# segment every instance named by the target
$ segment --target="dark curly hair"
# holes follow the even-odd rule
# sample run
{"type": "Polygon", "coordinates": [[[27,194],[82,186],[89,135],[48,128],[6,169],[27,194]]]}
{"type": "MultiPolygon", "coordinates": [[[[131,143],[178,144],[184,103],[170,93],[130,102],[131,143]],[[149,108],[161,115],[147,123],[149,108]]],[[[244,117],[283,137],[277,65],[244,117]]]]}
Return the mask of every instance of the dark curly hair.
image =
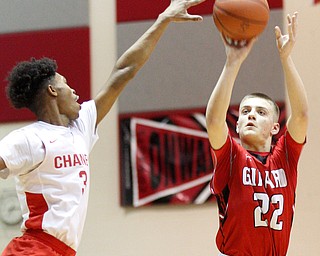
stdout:
{"type": "Polygon", "coordinates": [[[12,70],[9,74],[7,78],[8,84],[6,90],[7,97],[11,103],[15,108],[28,108],[34,112],[35,102],[42,88],[52,79],[53,79],[56,73],[57,67],[56,61],[52,59],[46,58],[39,59],[31,58],[30,61],[23,61],[18,63],[12,70]]]}

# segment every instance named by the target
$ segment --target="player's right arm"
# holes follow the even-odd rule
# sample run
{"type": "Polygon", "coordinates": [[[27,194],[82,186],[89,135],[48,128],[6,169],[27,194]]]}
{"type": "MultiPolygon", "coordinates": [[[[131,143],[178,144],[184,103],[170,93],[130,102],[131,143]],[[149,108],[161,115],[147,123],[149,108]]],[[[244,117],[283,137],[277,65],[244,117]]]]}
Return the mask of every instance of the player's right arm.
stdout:
{"type": "Polygon", "coordinates": [[[97,110],[97,125],[101,121],[110,110],[116,100],[129,81],[134,78],[137,73],[147,61],[151,55],[161,37],[171,22],[201,21],[202,17],[198,15],[190,15],[187,11],[188,8],[200,4],[206,0],[171,0],[171,4],[166,8],[164,12],[160,14],[154,24],[118,59],[114,67],[108,80],[102,89],[94,99],[97,110]]]}
{"type": "Polygon", "coordinates": [[[226,121],[226,117],[230,102],[233,88],[236,78],[240,69],[241,65],[246,58],[250,51],[252,47],[254,40],[250,41],[247,46],[241,48],[237,48],[229,46],[227,42],[223,39],[227,55],[225,64],[222,72],[213,90],[208,102],[206,110],[206,119],[207,131],[210,143],[213,149],[218,149],[222,147],[226,141],[228,134],[228,129],[226,121]]]}

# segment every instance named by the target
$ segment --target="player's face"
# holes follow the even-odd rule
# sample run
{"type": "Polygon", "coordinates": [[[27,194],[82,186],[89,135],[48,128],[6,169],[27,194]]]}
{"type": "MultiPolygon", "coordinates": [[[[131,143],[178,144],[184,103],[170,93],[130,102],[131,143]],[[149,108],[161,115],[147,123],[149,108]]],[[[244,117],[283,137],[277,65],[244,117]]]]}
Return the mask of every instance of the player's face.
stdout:
{"type": "Polygon", "coordinates": [[[74,89],[70,88],[67,83],[66,78],[61,75],[57,72],[54,79],[54,86],[57,92],[58,96],[57,95],[57,100],[59,111],[60,114],[65,116],[70,120],[74,120],[78,118],[80,109],[80,105],[77,101],[79,98],[74,89]]]}
{"type": "Polygon", "coordinates": [[[274,107],[270,101],[260,98],[251,97],[251,98],[244,99],[240,106],[239,113],[239,118],[237,124],[237,131],[239,135],[241,141],[247,144],[262,144],[269,139],[274,135],[278,133],[280,124],[276,123],[275,116],[274,107]]]}

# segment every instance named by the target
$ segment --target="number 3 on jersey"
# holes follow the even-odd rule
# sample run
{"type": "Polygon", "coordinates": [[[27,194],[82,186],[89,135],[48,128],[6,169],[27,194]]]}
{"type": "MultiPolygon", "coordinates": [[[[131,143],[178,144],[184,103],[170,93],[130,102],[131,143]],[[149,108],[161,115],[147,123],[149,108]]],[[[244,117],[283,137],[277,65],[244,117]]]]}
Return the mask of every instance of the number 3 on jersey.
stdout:
{"type": "Polygon", "coordinates": [[[86,171],[81,171],[79,172],[79,176],[82,180],[83,178],[83,184],[84,186],[82,188],[82,194],[84,193],[87,183],[87,175],[86,171]]]}
{"type": "Polygon", "coordinates": [[[269,209],[273,210],[271,217],[269,227],[275,230],[282,230],[283,225],[283,221],[278,222],[278,218],[283,212],[284,202],[283,195],[281,194],[276,194],[271,196],[271,198],[265,193],[254,193],[254,200],[257,201],[261,202],[261,205],[260,205],[255,208],[254,213],[255,227],[268,227],[268,220],[264,218],[264,215],[268,213],[271,210],[269,209]],[[277,205],[278,208],[271,207],[269,207],[272,205],[277,205]]]}

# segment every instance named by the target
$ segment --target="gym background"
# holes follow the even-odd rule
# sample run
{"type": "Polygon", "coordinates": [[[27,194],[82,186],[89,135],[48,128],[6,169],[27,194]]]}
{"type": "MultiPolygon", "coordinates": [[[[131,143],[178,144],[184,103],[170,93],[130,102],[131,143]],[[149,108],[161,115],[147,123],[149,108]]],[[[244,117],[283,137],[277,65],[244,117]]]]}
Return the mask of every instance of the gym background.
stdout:
{"type": "MultiPolygon", "coordinates": [[[[210,14],[203,14],[204,19],[202,23],[171,24],[159,43],[153,55],[134,80],[127,87],[107,118],[99,126],[100,138],[91,155],[91,192],[86,225],[78,255],[113,255],[117,256],[170,255],[175,256],[216,255],[215,234],[218,227],[217,207],[214,203],[184,206],[157,206],[136,208],[120,206],[118,114],[135,111],[139,112],[202,107],[206,104],[210,93],[223,67],[225,56],[224,49],[210,14]]],[[[83,81],[90,81],[80,86],[84,89],[80,99],[84,100],[97,93],[110,73],[116,59],[125,50],[150,26],[155,17],[147,17],[135,20],[118,20],[117,3],[113,1],[75,0],[31,0],[27,1],[11,0],[2,0],[0,4],[0,42],[8,42],[8,37],[12,37],[43,33],[48,35],[47,43],[58,38],[53,36],[67,30],[70,33],[58,41],[62,44],[51,48],[49,54],[58,54],[62,61],[58,61],[60,73],[65,72],[68,79],[77,83],[76,75],[84,74],[83,81]],[[77,45],[82,49],[70,56],[69,51],[65,48],[75,31],[80,32],[83,44],[77,45]],[[75,59],[77,54],[86,56],[80,73],[76,62],[64,64],[63,59],[75,59]]],[[[234,96],[231,103],[237,104],[244,94],[252,91],[261,90],[277,100],[285,102],[286,98],[283,89],[283,78],[275,43],[273,29],[275,25],[282,25],[287,13],[299,12],[299,30],[297,43],[294,50],[293,57],[305,84],[310,102],[310,126],[307,144],[301,157],[295,218],[288,255],[292,256],[309,255],[318,255],[320,251],[318,240],[319,223],[317,222],[319,210],[317,182],[320,175],[317,169],[320,159],[318,153],[320,106],[318,84],[320,77],[319,67],[320,53],[316,44],[320,39],[319,21],[320,5],[314,5],[313,1],[284,0],[282,7],[272,8],[268,26],[262,35],[242,68],[236,83],[234,96]]],[[[29,117],[22,121],[14,120],[7,122],[3,107],[0,114],[1,121],[0,132],[1,139],[10,131],[29,123],[29,117]]],[[[0,251],[13,236],[19,235],[19,225],[10,225],[0,222],[0,251]]],[[[1,196],[7,195],[12,192],[14,180],[0,181],[1,196]]],[[[142,13],[149,13],[150,6],[139,4],[147,1],[139,0],[135,6],[142,13]]],[[[3,50],[0,54],[2,66],[10,61],[3,50]]],[[[9,45],[1,44],[14,50],[17,45],[14,41],[9,45]]],[[[30,50],[31,45],[26,45],[25,50],[30,50]]],[[[0,80],[4,84],[4,73],[0,80]]],[[[130,7],[121,6],[123,11],[130,7]]]]}

